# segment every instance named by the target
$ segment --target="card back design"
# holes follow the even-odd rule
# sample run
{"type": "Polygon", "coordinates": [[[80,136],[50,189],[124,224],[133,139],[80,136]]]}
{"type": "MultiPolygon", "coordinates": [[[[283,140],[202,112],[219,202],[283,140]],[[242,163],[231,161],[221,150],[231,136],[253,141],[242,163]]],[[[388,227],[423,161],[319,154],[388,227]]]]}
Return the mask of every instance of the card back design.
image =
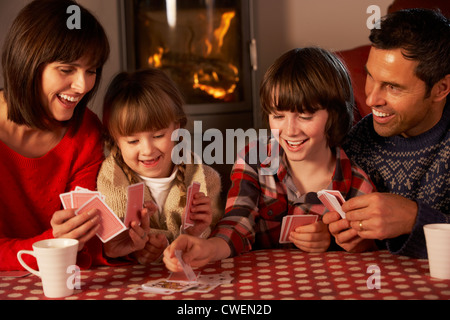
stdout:
{"type": "Polygon", "coordinates": [[[113,238],[126,229],[125,225],[121,221],[108,206],[98,195],[96,195],[92,198],[81,207],[74,212],[77,214],[88,211],[96,208],[99,212],[100,219],[100,227],[97,233],[97,235],[104,244],[113,238]]]}

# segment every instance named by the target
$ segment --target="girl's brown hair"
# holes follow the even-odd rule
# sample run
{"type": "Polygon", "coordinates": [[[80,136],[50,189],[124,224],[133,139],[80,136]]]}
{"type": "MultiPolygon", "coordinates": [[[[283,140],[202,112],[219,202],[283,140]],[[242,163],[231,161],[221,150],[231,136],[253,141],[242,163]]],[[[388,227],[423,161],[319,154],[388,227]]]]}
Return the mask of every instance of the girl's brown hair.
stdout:
{"type": "Polygon", "coordinates": [[[8,119],[20,125],[25,125],[43,130],[50,130],[56,125],[62,124],[52,118],[40,101],[41,80],[42,72],[47,64],[55,62],[69,63],[85,57],[89,58],[89,64],[96,68],[96,82],[93,89],[83,97],[76,107],[72,120],[79,126],[86,106],[97,90],[101,79],[102,69],[104,64],[108,58],[110,50],[108,40],[103,28],[94,16],[84,8],[72,0],[35,0],[22,9],[14,21],[8,33],[3,47],[2,60],[4,83],[4,96],[8,106],[8,119]],[[66,24],[70,16],[67,12],[68,6],[77,5],[80,9],[81,29],[69,29],[66,24]]]}
{"type": "Polygon", "coordinates": [[[324,49],[312,47],[290,50],[275,61],[265,74],[260,89],[260,95],[262,110],[266,119],[269,115],[278,111],[286,111],[302,113],[313,113],[321,109],[327,110],[329,115],[325,130],[329,147],[338,147],[350,129],[353,121],[354,100],[350,77],[344,65],[336,56],[324,49]]]}
{"type": "MultiPolygon", "coordinates": [[[[179,124],[180,128],[186,127],[187,118],[183,108],[184,101],[180,92],[173,81],[161,70],[155,68],[151,68],[130,73],[124,72],[117,75],[112,81],[105,95],[103,110],[103,123],[106,129],[106,145],[115,159],[126,175],[130,183],[135,183],[140,180],[133,171],[126,164],[117,145],[117,138],[121,136],[130,136],[135,133],[161,130],[167,128],[173,123],[179,124]]],[[[185,164],[179,164],[176,182],[184,194],[186,191],[186,187],[184,182],[185,164]]],[[[182,202],[186,200],[183,196],[182,202]]]]}

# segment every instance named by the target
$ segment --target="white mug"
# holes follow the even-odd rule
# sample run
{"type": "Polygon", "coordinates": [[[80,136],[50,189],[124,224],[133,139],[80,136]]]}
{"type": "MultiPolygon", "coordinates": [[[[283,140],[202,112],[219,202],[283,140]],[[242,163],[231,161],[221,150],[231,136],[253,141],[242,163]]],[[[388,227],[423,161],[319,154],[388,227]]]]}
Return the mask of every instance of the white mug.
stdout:
{"type": "Polygon", "coordinates": [[[79,241],[74,239],[67,239],[60,238],[56,239],[49,239],[36,242],[32,245],[34,251],[22,250],[17,253],[17,257],[22,266],[30,272],[41,278],[43,287],[44,295],[49,298],[60,298],[72,295],[74,291],[74,287],[69,285],[70,267],[75,265],[77,256],[79,241]],[[22,254],[29,254],[36,258],[39,271],[34,270],[25,263],[22,258],[22,254]]]}
{"type": "Polygon", "coordinates": [[[436,223],[438,224],[429,224],[424,226],[424,230],[430,270],[431,277],[442,279],[450,279],[450,224],[436,223]]]}

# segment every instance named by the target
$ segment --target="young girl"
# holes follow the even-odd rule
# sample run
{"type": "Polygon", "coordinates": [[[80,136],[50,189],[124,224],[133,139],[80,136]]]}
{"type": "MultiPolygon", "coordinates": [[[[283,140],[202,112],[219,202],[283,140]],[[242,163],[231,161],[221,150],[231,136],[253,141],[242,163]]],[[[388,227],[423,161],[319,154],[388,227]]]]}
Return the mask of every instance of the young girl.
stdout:
{"type": "MultiPolygon", "coordinates": [[[[250,148],[246,150],[243,161],[236,162],[231,174],[232,185],[229,191],[224,218],[219,222],[210,239],[202,240],[185,237],[180,237],[166,250],[164,260],[170,270],[179,270],[179,265],[174,255],[174,249],[183,249],[185,262],[197,266],[255,249],[283,247],[279,243],[282,218],[287,215],[311,214],[321,216],[328,210],[317,199],[317,192],[323,189],[339,190],[346,199],[373,191],[373,186],[364,172],[349,160],[339,145],[351,126],[353,117],[353,96],[349,76],[343,64],[331,53],[319,48],[293,49],[283,55],[270,67],[263,79],[260,92],[263,113],[268,119],[271,130],[277,130],[279,147],[279,166],[277,172],[272,175],[261,175],[262,169],[268,165],[266,161],[256,164],[249,163],[250,148]]],[[[289,238],[296,247],[307,252],[323,252],[329,249],[331,242],[331,236],[326,225],[319,218],[316,223],[300,227],[290,234],[289,238]]],[[[360,250],[366,249],[373,244],[368,242],[360,245],[360,250]]],[[[272,141],[268,143],[267,150],[271,150],[272,141]]]]}
{"type": "Polygon", "coordinates": [[[140,263],[145,264],[155,261],[162,253],[166,246],[182,232],[199,237],[207,237],[223,213],[219,208],[221,182],[219,174],[208,166],[199,164],[188,164],[174,165],[171,155],[175,143],[172,139],[172,133],[177,129],[184,127],[187,121],[183,108],[183,101],[180,93],[174,84],[163,71],[156,69],[149,69],[131,73],[121,73],[114,78],[106,94],[103,112],[103,120],[107,133],[107,147],[111,151],[101,168],[98,179],[98,189],[106,198],[106,202],[120,218],[124,218],[126,207],[128,186],[142,181],[146,184],[145,193],[146,208],[142,210],[141,221],[133,222],[128,233],[124,233],[105,244],[105,253],[112,258],[132,254],[140,263]],[[183,213],[186,205],[186,190],[194,181],[200,183],[200,192],[195,194],[191,210],[194,226],[182,230],[183,213]]]}

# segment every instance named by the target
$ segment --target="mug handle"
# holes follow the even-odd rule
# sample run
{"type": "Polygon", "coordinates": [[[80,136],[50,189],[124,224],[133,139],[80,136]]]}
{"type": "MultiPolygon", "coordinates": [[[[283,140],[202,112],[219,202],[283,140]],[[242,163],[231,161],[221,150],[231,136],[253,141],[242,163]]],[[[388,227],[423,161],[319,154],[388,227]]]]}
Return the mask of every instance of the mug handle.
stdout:
{"type": "Polygon", "coordinates": [[[27,270],[35,275],[39,277],[41,277],[39,272],[33,269],[26,264],[23,260],[21,256],[23,255],[21,254],[28,254],[34,256],[36,259],[36,257],[33,251],[25,250],[21,250],[17,253],[17,257],[21,265],[27,270]]]}

